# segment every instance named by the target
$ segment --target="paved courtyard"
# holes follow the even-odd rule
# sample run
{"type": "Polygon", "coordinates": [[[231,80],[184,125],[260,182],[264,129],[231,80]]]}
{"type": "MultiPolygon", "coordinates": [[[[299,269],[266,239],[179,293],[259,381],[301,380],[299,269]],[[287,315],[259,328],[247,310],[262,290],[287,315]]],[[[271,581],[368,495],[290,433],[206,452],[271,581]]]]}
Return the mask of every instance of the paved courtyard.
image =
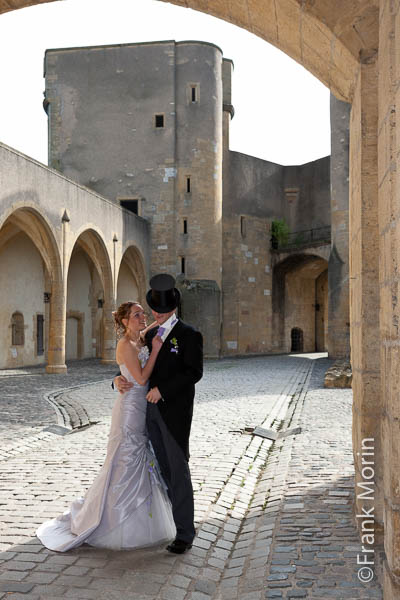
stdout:
{"type": "Polygon", "coordinates": [[[322,378],[330,362],[320,354],[248,358],[206,362],[205,377],[198,383],[191,443],[191,468],[195,492],[197,535],[193,549],[181,557],[168,554],[163,547],[117,553],[83,546],[64,555],[46,550],[35,537],[36,525],[63,512],[75,497],[84,494],[104,460],[112,404],[115,396],[109,385],[116,368],[89,361],[72,363],[68,375],[47,375],[39,368],[0,372],[0,480],[0,599],[55,599],[62,598],[118,600],[260,600],[264,598],[365,599],[383,597],[375,578],[365,584],[359,580],[357,558],[362,549],[352,520],[353,476],[351,441],[351,390],[324,390],[322,378]],[[280,431],[300,427],[302,432],[273,441],[250,433],[255,426],[280,431]],[[81,427],[63,436],[71,425],[81,427]]]}

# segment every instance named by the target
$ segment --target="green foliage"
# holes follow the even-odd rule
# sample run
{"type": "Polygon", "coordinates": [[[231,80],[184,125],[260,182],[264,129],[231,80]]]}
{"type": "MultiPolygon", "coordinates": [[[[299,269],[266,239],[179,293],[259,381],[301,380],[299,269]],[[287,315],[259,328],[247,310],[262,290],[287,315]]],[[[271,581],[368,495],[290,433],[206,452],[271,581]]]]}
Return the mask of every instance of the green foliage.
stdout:
{"type": "Polygon", "coordinates": [[[290,232],[289,227],[286,222],[282,219],[277,219],[271,222],[271,229],[272,245],[274,248],[281,247],[287,245],[289,237],[290,232]]]}
{"type": "Polygon", "coordinates": [[[303,232],[299,232],[296,236],[294,240],[293,245],[297,247],[302,246],[305,242],[306,244],[307,240],[303,232]]]}

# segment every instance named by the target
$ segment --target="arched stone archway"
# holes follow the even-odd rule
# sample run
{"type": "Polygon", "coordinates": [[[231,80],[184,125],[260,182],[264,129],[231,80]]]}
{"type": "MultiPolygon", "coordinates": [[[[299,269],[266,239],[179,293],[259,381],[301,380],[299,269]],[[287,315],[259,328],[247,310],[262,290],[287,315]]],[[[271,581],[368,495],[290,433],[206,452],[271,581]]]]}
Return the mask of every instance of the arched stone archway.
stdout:
{"type": "Polygon", "coordinates": [[[2,281],[8,281],[7,285],[1,287],[6,295],[1,300],[1,327],[4,331],[4,338],[12,343],[5,345],[0,361],[1,367],[40,364],[47,360],[47,368],[51,373],[53,368],[60,372],[66,371],[64,353],[60,351],[60,328],[64,322],[59,313],[59,304],[63,297],[61,261],[57,245],[50,228],[44,216],[29,206],[17,209],[8,216],[0,230],[0,268],[2,281]],[[7,313],[12,311],[15,303],[20,305],[19,309],[24,318],[25,326],[25,342],[18,347],[13,347],[7,313]],[[23,290],[30,289],[29,301],[23,290]]]}
{"type": "Polygon", "coordinates": [[[275,265],[273,271],[272,304],[273,334],[275,338],[274,345],[280,352],[292,352],[292,330],[302,329],[303,334],[303,352],[322,351],[326,349],[328,317],[328,297],[327,276],[328,262],[321,257],[310,254],[296,254],[288,257],[275,265]]]}
{"type": "MultiPolygon", "coordinates": [[[[334,3],[305,0],[251,0],[223,0],[216,2],[209,0],[162,0],[169,3],[209,14],[246,29],[277,47],[300,63],[330,88],[338,98],[350,101],[354,92],[354,85],[358,72],[358,59],[361,51],[378,48],[378,3],[374,0],[362,2],[355,0],[339,0],[334,3]]],[[[0,13],[37,4],[43,4],[54,0],[13,0],[12,6],[4,1],[0,6],[0,13]]]]}
{"type": "Polygon", "coordinates": [[[75,240],[68,261],[67,274],[67,299],[66,304],[67,336],[76,338],[76,344],[67,339],[66,344],[69,350],[69,356],[77,358],[101,357],[103,362],[115,362],[115,336],[113,326],[112,315],[115,305],[113,291],[113,282],[110,258],[105,244],[99,233],[90,228],[80,233],[75,240]]]}
{"type": "Polygon", "coordinates": [[[146,286],[146,276],[144,259],[137,247],[132,245],[127,248],[124,253],[119,266],[117,281],[117,306],[126,301],[133,300],[138,300],[144,306],[146,306],[145,300],[146,286]]]}

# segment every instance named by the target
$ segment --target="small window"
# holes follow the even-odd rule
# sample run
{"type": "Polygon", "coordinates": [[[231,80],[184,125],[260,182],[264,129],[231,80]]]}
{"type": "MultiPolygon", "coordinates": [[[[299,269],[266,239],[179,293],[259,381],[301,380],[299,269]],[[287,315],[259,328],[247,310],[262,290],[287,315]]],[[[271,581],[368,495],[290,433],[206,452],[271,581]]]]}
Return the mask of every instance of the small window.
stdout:
{"type": "Polygon", "coordinates": [[[188,177],[186,179],[186,193],[191,193],[191,179],[192,178],[188,177]]]}
{"type": "Polygon", "coordinates": [[[120,205],[124,208],[137,215],[139,214],[139,200],[137,199],[124,199],[126,200],[121,199],[120,201],[120,205]]]}
{"type": "Polygon", "coordinates": [[[246,218],[243,216],[241,216],[240,219],[240,232],[242,237],[246,237],[246,218]]]}
{"type": "Polygon", "coordinates": [[[194,104],[199,103],[200,97],[200,87],[198,83],[188,83],[187,86],[187,102],[190,104],[194,104]]]}
{"type": "Polygon", "coordinates": [[[12,334],[12,346],[20,345],[24,346],[24,318],[22,314],[16,311],[12,316],[11,322],[12,334]]]}
{"type": "Polygon", "coordinates": [[[44,315],[40,314],[38,315],[37,316],[36,331],[37,345],[37,356],[40,356],[44,354],[44,315]]]}
{"type": "Polygon", "coordinates": [[[186,270],[185,257],[181,257],[181,274],[185,274],[186,270]]]}
{"type": "Polygon", "coordinates": [[[188,233],[188,226],[187,219],[184,219],[183,222],[183,233],[186,234],[188,233]]]}
{"type": "Polygon", "coordinates": [[[156,114],[155,117],[155,127],[158,128],[163,128],[164,126],[164,114],[156,114]]]}

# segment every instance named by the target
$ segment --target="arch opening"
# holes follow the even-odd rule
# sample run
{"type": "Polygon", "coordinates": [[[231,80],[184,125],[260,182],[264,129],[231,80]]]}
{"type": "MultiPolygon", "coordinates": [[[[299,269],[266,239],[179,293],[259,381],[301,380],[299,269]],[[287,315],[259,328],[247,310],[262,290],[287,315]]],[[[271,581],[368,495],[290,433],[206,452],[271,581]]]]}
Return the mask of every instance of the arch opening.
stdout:
{"type": "Polygon", "coordinates": [[[304,350],[304,340],[303,331],[301,328],[295,327],[291,329],[291,352],[297,352],[302,353],[304,350]]]}
{"type": "Polygon", "coordinates": [[[97,233],[92,230],[86,230],[77,238],[70,256],[68,268],[66,310],[66,336],[65,340],[66,356],[68,360],[90,358],[104,358],[106,351],[104,339],[108,339],[105,330],[109,324],[113,307],[112,280],[111,268],[108,254],[105,245],[97,233]]]}
{"type": "Polygon", "coordinates": [[[272,299],[275,345],[283,352],[326,352],[328,340],[328,262],[320,257],[307,254],[296,254],[285,259],[275,266],[273,272],[273,295],[272,299]]]}
{"type": "MultiPolygon", "coordinates": [[[[302,65],[325,84],[340,99],[351,101],[358,68],[358,58],[362,50],[378,47],[378,35],[379,7],[375,0],[363,2],[340,0],[332,7],[331,3],[321,2],[305,2],[301,0],[286,0],[275,4],[257,0],[251,3],[250,9],[239,0],[232,2],[227,0],[216,3],[206,3],[202,0],[191,0],[190,5],[191,9],[216,17],[245,29],[277,47],[302,65]]],[[[0,8],[1,13],[39,4],[45,4],[56,0],[14,0],[11,6],[5,2],[0,8]]],[[[162,0],[167,3],[188,8],[188,3],[180,0],[162,0]]]]}
{"type": "Polygon", "coordinates": [[[0,368],[8,368],[44,364],[48,359],[50,320],[50,309],[49,302],[56,287],[62,281],[58,248],[46,221],[38,212],[30,208],[20,208],[13,212],[5,221],[0,230],[0,280],[5,283],[0,290],[0,336],[5,341],[0,350],[0,368]],[[25,293],[29,288],[29,296],[25,293]]]}
{"type": "Polygon", "coordinates": [[[136,246],[129,246],[124,253],[120,263],[117,281],[117,307],[123,302],[132,300],[136,300],[145,306],[146,280],[144,260],[140,252],[136,246]]]}

